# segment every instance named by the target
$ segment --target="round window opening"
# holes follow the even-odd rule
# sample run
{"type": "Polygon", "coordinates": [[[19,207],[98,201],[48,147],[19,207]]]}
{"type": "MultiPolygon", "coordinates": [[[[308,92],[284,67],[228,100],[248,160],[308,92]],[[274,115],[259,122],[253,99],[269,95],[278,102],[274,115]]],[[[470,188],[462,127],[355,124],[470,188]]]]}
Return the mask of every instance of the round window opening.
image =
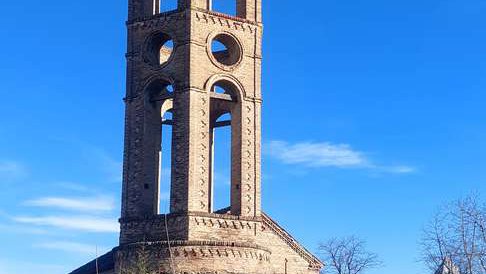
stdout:
{"type": "Polygon", "coordinates": [[[163,33],[154,34],[149,41],[148,48],[148,60],[152,65],[157,66],[162,66],[168,63],[174,51],[174,42],[172,38],[168,35],[163,33]]]}
{"type": "Polygon", "coordinates": [[[212,39],[211,44],[211,53],[215,60],[221,64],[228,66],[232,66],[237,64],[240,60],[242,56],[241,48],[239,44],[235,38],[227,34],[218,34],[212,39]]]}

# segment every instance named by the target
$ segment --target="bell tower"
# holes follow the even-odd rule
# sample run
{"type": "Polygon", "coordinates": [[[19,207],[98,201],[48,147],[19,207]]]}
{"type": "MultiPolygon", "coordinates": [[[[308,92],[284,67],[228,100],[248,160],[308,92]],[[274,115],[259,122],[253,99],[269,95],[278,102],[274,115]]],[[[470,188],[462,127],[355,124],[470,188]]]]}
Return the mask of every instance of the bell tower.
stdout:
{"type": "Polygon", "coordinates": [[[172,143],[170,209],[170,214],[197,213],[211,213],[215,210],[212,205],[213,191],[212,135],[215,127],[230,126],[232,135],[231,148],[231,208],[230,213],[236,216],[259,217],[260,211],[260,139],[261,87],[260,81],[261,59],[261,41],[260,0],[237,0],[237,16],[231,16],[210,11],[211,0],[178,0],[178,10],[160,13],[160,2],[156,0],[131,0],[129,5],[127,71],[126,118],[122,218],[148,217],[158,215],[161,128],[163,123],[172,126],[172,143]],[[232,121],[216,122],[221,115],[231,114],[232,121]],[[162,121],[165,111],[172,114],[172,120],[162,121]]]}
{"type": "Polygon", "coordinates": [[[284,273],[307,274],[318,274],[323,264],[261,210],[261,97],[262,31],[261,0],[177,0],[177,9],[161,12],[165,0],[129,0],[127,62],[127,89],[125,99],[125,137],[120,238],[120,245],[107,254],[76,270],[71,274],[121,274],[144,273],[173,274],[280,274],[284,273]],[[221,209],[214,207],[214,130],[220,127],[231,127],[231,150],[229,206],[221,209]],[[165,215],[159,209],[161,183],[170,184],[170,209],[165,215]],[[213,1],[234,1],[234,15],[213,10],[213,1]],[[161,169],[170,158],[170,180],[161,180],[161,169]],[[162,149],[164,136],[171,144],[170,153],[162,149]],[[173,127],[169,134],[162,127],[173,127]]]}
{"type": "MultiPolygon", "coordinates": [[[[213,241],[219,243],[230,235],[198,224],[197,217],[206,218],[212,228],[228,219],[235,220],[246,219],[250,233],[240,235],[242,243],[231,242],[234,246],[249,244],[256,245],[255,234],[261,218],[260,186],[261,162],[261,42],[262,32],[260,0],[235,0],[236,13],[231,15],[212,11],[212,0],[178,0],[176,10],[160,12],[161,0],[129,0],[128,30],[126,116],[121,228],[120,244],[126,247],[146,242],[156,242],[169,245],[170,241],[213,241]],[[214,188],[213,143],[213,131],[219,127],[231,127],[231,177],[230,204],[227,209],[216,209],[213,205],[214,188]],[[172,127],[171,143],[170,210],[169,214],[160,214],[159,208],[161,167],[161,138],[163,124],[172,127]],[[232,120],[217,120],[228,115],[232,120]],[[170,113],[171,119],[164,119],[166,113],[170,113]]],[[[266,251],[260,250],[263,259],[266,251]]]]}

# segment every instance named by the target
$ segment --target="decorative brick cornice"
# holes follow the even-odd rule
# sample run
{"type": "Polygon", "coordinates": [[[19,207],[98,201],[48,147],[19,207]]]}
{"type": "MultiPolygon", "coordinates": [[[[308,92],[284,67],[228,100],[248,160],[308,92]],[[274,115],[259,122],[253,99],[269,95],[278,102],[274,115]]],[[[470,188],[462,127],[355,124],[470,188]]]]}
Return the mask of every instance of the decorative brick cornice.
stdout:
{"type": "Polygon", "coordinates": [[[163,257],[169,253],[169,246],[173,257],[227,257],[251,259],[261,261],[270,261],[271,250],[255,244],[238,242],[216,241],[158,241],[156,242],[149,242],[125,244],[120,246],[120,251],[125,254],[120,256],[128,256],[131,249],[136,250],[137,248],[144,247],[147,251],[154,250],[158,250],[159,256],[163,257]]]}
{"type": "Polygon", "coordinates": [[[213,24],[228,28],[230,29],[253,33],[257,32],[257,29],[261,27],[261,26],[245,19],[240,18],[219,13],[208,11],[201,11],[197,10],[195,13],[195,17],[198,22],[204,22],[209,24],[213,24]]]}
{"type": "Polygon", "coordinates": [[[228,214],[211,213],[195,212],[190,212],[186,215],[194,217],[199,217],[216,218],[226,220],[244,221],[257,222],[261,222],[263,218],[259,217],[256,217],[240,216],[228,214]]]}
{"type": "Polygon", "coordinates": [[[255,228],[255,223],[258,221],[231,220],[218,218],[202,217],[193,217],[193,219],[192,219],[198,226],[215,227],[226,229],[239,229],[244,230],[246,229],[251,230],[255,228]]]}
{"type": "Polygon", "coordinates": [[[179,10],[175,10],[171,11],[144,18],[132,21],[127,21],[126,24],[129,29],[149,29],[160,26],[179,20],[186,20],[186,12],[182,12],[179,10]]]}
{"type": "Polygon", "coordinates": [[[119,221],[120,223],[137,222],[144,222],[163,221],[165,217],[169,220],[179,217],[197,217],[212,218],[226,220],[242,221],[257,222],[261,222],[263,218],[259,217],[253,217],[239,216],[227,214],[210,213],[198,212],[188,212],[184,213],[173,213],[165,215],[149,216],[142,217],[136,218],[120,218],[119,221]]]}
{"type": "Polygon", "coordinates": [[[229,20],[236,21],[249,24],[256,25],[258,26],[259,24],[253,21],[243,18],[227,14],[213,11],[211,11],[204,9],[197,8],[193,10],[195,10],[201,12],[206,13],[210,15],[224,18],[229,20]]]}

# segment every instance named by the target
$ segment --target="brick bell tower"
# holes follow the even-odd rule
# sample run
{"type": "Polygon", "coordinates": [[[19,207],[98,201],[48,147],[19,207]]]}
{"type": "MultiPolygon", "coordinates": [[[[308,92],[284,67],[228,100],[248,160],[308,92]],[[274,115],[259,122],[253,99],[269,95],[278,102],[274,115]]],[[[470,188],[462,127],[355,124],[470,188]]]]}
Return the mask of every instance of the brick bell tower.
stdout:
{"type": "MultiPolygon", "coordinates": [[[[318,274],[323,264],[265,214],[261,210],[261,63],[262,25],[261,0],[224,0],[236,2],[236,15],[230,15],[212,11],[212,0],[178,0],[176,10],[160,13],[161,0],[129,0],[127,66],[126,114],[120,246],[96,261],[99,273],[136,273],[141,252],[151,273],[274,274],[318,274]],[[215,127],[231,126],[231,179],[230,204],[227,209],[213,208],[213,134],[215,127]],[[159,209],[160,187],[161,144],[163,124],[172,127],[171,146],[170,212],[162,215],[159,209]],[[231,120],[220,120],[229,115],[231,120]]],[[[92,262],[71,273],[96,273],[92,262]]]]}
{"type": "Polygon", "coordinates": [[[173,126],[170,214],[212,213],[212,134],[214,127],[232,126],[232,159],[231,214],[235,216],[260,217],[260,128],[261,94],[260,76],[261,60],[260,0],[238,0],[238,15],[234,17],[209,12],[211,0],[179,0],[179,9],[164,13],[158,13],[158,0],[131,0],[129,8],[128,37],[128,61],[126,107],[126,145],[125,149],[122,220],[138,219],[142,216],[152,218],[158,214],[159,158],[162,122],[173,126]],[[224,123],[216,123],[218,117],[228,113],[233,119],[224,123]],[[171,112],[173,119],[162,121],[165,112],[171,112]],[[214,51],[213,43],[218,43],[220,47],[214,51]]]}

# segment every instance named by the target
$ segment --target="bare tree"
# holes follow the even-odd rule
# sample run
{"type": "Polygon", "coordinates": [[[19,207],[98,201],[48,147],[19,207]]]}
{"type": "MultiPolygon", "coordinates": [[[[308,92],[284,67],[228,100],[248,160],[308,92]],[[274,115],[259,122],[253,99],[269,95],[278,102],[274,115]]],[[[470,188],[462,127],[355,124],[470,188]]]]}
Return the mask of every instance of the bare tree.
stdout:
{"type": "MultiPolygon", "coordinates": [[[[437,271],[437,269],[446,267],[458,268],[461,274],[486,274],[486,213],[485,206],[480,204],[478,196],[471,196],[447,205],[441,208],[431,222],[426,228],[421,242],[423,249],[423,260],[429,267],[433,271],[437,271]],[[448,264],[444,262],[452,262],[448,264]]],[[[453,269],[445,269],[452,273],[453,269]]]]}
{"type": "Polygon", "coordinates": [[[364,241],[361,240],[354,236],[350,237],[342,238],[334,238],[324,243],[320,244],[319,249],[323,257],[323,260],[328,263],[325,273],[344,274],[361,274],[366,272],[367,270],[381,266],[382,264],[377,254],[367,251],[364,241]]]}

